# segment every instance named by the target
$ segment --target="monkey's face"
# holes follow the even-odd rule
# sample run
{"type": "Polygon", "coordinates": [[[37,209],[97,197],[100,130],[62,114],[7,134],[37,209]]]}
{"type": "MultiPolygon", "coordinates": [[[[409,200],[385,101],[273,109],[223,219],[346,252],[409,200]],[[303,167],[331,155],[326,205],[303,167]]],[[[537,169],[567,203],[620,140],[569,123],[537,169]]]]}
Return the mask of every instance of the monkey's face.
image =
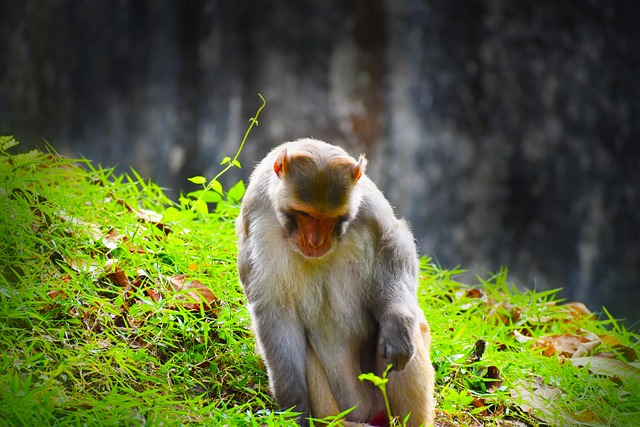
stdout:
{"type": "Polygon", "coordinates": [[[335,213],[325,214],[312,209],[299,209],[290,209],[283,212],[285,219],[285,228],[297,248],[305,257],[312,258],[317,258],[326,255],[331,249],[341,234],[344,232],[346,223],[348,219],[348,214],[335,216],[335,213]]]}
{"type": "Polygon", "coordinates": [[[278,157],[274,165],[274,170],[279,179],[276,195],[276,207],[285,232],[290,237],[298,251],[308,258],[317,258],[326,255],[336,243],[341,234],[345,232],[349,220],[355,213],[355,208],[351,205],[352,194],[363,171],[364,159],[358,161],[342,153],[328,155],[308,149],[290,153],[285,149],[278,157]]]}

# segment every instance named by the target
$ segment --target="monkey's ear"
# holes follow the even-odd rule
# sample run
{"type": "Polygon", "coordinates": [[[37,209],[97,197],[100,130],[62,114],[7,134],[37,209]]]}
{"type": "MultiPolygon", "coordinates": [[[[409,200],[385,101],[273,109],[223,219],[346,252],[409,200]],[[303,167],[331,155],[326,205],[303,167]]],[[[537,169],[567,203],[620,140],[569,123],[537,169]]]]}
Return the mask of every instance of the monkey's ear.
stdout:
{"type": "Polygon", "coordinates": [[[287,152],[286,147],[278,156],[274,164],[274,171],[279,178],[282,178],[282,174],[288,171],[290,161],[290,157],[287,152]]]}
{"type": "Polygon", "coordinates": [[[358,162],[353,166],[352,173],[355,182],[356,182],[360,179],[364,171],[367,162],[363,154],[359,158],[358,162]]]}

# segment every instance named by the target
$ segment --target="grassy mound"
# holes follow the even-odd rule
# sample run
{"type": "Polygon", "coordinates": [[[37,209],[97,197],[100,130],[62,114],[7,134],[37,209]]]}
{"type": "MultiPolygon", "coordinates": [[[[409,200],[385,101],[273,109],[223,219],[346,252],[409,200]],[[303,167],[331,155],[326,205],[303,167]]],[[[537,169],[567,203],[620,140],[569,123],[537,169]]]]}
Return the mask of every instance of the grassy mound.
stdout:
{"type": "MultiPolygon", "coordinates": [[[[148,425],[294,425],[291,413],[277,411],[270,397],[264,369],[255,351],[243,295],[236,274],[234,220],[244,188],[241,183],[226,192],[219,187],[183,196],[177,204],[166,197],[157,185],[143,180],[135,173],[120,175],[85,161],[37,151],[16,155],[12,138],[0,138],[0,380],[0,425],[148,425]]],[[[424,258],[419,297],[433,331],[433,362],[437,369],[438,425],[640,425],[640,391],[639,338],[608,316],[600,321],[580,303],[563,304],[550,293],[519,292],[507,283],[506,270],[471,287],[455,282],[456,272],[443,270],[424,258]]]]}

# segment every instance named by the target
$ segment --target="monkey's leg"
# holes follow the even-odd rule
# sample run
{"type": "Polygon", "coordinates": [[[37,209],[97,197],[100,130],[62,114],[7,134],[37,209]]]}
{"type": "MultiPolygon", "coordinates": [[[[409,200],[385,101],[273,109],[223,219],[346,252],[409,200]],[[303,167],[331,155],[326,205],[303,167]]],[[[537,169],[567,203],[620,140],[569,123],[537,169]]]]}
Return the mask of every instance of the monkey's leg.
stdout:
{"type": "MultiPolygon", "coordinates": [[[[318,409],[317,416],[336,415],[351,408],[350,412],[345,416],[346,420],[353,422],[351,425],[363,425],[372,418],[377,407],[376,393],[380,393],[371,383],[359,381],[358,376],[361,372],[359,355],[360,345],[354,344],[353,340],[337,340],[340,344],[329,345],[319,340],[321,345],[313,345],[314,337],[311,337],[309,349],[307,351],[307,383],[316,389],[309,394],[315,396],[316,404],[311,406],[318,409]]],[[[343,425],[350,425],[344,420],[343,425]]]]}
{"type": "MultiPolygon", "coordinates": [[[[336,415],[340,413],[339,409],[332,392],[325,372],[315,351],[309,346],[307,348],[307,380],[312,413],[313,418],[323,418],[336,415]]],[[[344,427],[373,427],[368,424],[348,421],[342,421],[341,425],[344,427]]],[[[380,405],[384,409],[382,401],[380,405]]]]}
{"type": "Polygon", "coordinates": [[[434,424],[434,370],[430,358],[430,333],[428,324],[424,318],[419,321],[419,326],[414,334],[417,348],[416,354],[402,371],[395,371],[390,373],[387,388],[392,413],[402,420],[411,413],[407,426],[428,426],[434,424]]]}
{"type": "Polygon", "coordinates": [[[307,359],[306,368],[307,382],[309,393],[309,397],[312,415],[316,418],[324,418],[328,416],[336,415],[340,412],[327,379],[326,374],[315,352],[312,347],[307,346],[307,359]]]}

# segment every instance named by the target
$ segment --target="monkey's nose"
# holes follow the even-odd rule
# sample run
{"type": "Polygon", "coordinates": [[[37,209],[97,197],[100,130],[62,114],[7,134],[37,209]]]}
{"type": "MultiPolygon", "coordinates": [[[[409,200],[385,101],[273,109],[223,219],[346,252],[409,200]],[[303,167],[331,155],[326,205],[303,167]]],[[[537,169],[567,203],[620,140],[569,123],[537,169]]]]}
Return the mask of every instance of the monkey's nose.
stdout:
{"type": "Polygon", "coordinates": [[[309,238],[309,243],[312,247],[317,249],[318,248],[323,245],[324,240],[324,236],[320,233],[313,233],[310,239],[309,238]]]}

